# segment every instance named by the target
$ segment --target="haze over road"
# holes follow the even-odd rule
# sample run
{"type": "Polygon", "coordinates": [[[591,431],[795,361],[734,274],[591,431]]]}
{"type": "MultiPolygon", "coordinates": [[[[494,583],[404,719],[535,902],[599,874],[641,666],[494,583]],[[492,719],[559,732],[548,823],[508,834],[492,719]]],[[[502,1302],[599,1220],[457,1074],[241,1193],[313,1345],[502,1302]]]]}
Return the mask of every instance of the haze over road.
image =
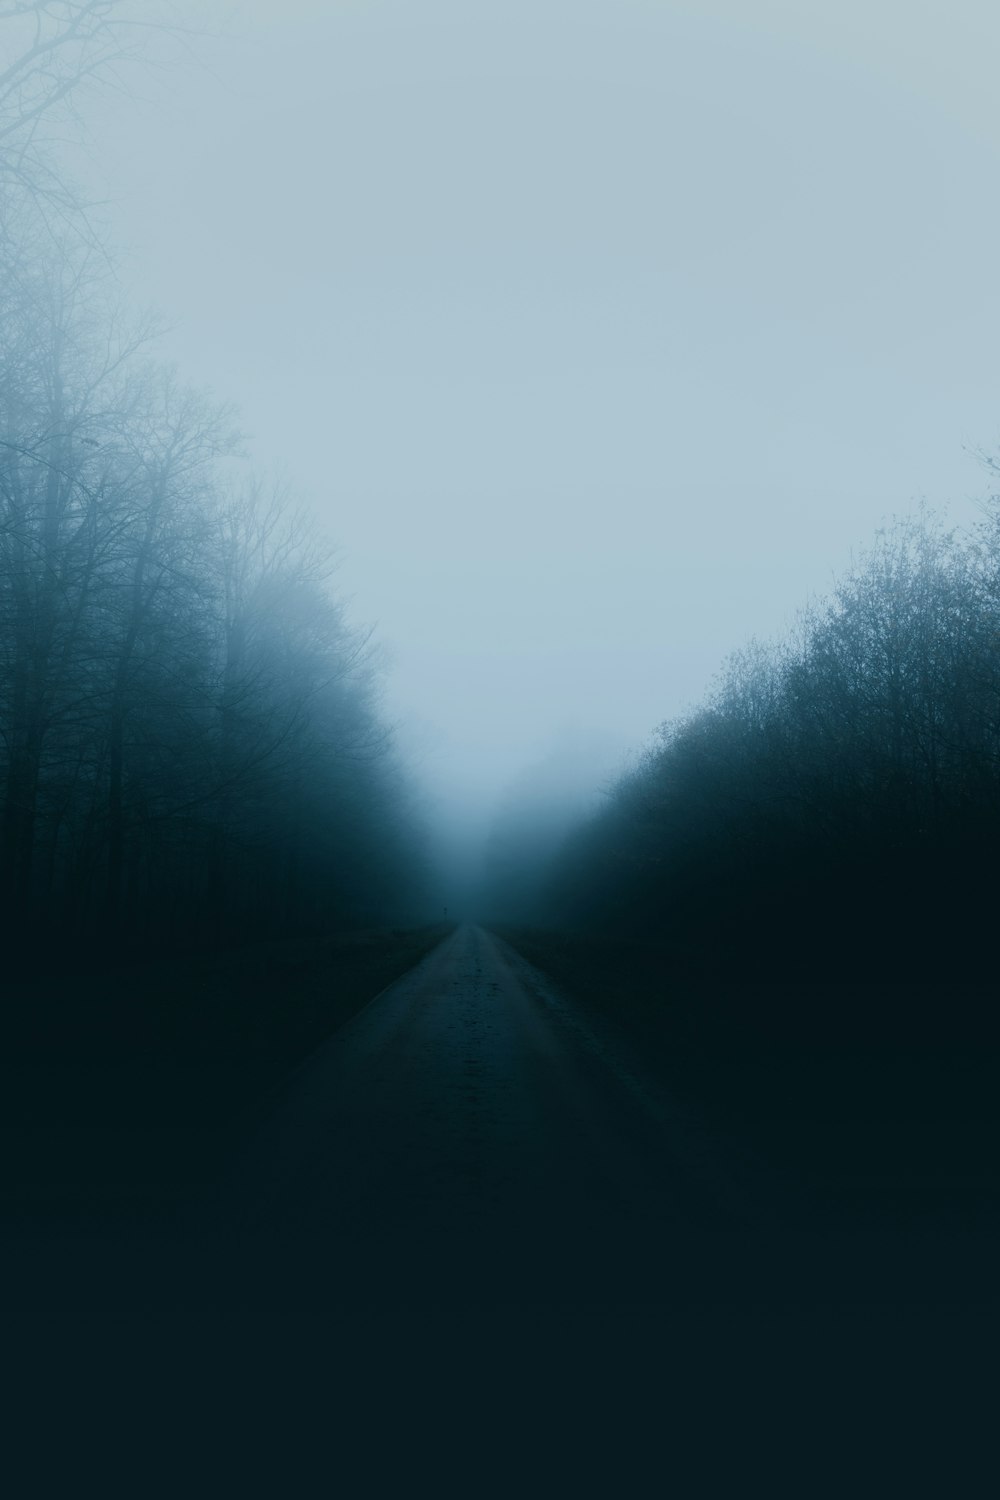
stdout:
{"type": "Polygon", "coordinates": [[[739,1162],[641,1075],[641,1069],[563,1000],[542,975],[498,938],[477,927],[462,926],[403,978],[369,1004],[293,1077],[280,1105],[262,1124],[223,1197],[223,1221],[236,1232],[312,1246],[350,1271],[371,1270],[399,1281],[435,1279],[486,1293],[526,1282],[542,1293],[584,1283],[593,1291],[604,1276],[617,1280],[623,1267],[709,1235],[744,1224],[757,1206],[739,1162]]]}

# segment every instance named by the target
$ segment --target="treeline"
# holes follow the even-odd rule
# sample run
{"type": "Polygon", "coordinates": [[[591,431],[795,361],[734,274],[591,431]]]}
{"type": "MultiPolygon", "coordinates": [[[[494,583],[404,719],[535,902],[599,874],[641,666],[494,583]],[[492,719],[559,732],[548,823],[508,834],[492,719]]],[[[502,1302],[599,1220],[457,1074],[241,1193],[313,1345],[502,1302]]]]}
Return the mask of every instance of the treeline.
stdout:
{"type": "Polygon", "coordinates": [[[931,984],[938,1004],[950,1004],[949,981],[972,990],[993,984],[1000,824],[1000,522],[995,511],[972,534],[958,535],[926,514],[886,529],[826,601],[806,609],[793,636],[775,647],[755,643],[732,657],[704,706],[663,730],[638,765],[620,780],[599,815],[575,832],[563,850],[549,884],[550,913],[567,925],[667,947],[678,969],[695,976],[852,985],[931,984]]]}
{"type": "Polygon", "coordinates": [[[247,474],[232,416],[150,359],[148,330],[130,328],[118,306],[105,252],[73,217],[53,210],[51,198],[0,177],[0,868],[8,947],[20,939],[226,939],[240,933],[393,920],[413,885],[421,854],[412,810],[378,706],[378,657],[330,590],[331,554],[300,510],[247,474]]]}
{"type": "Polygon", "coordinates": [[[571,830],[586,819],[600,799],[600,789],[615,780],[623,747],[615,736],[568,726],[555,735],[547,753],[523,769],[505,789],[494,816],[484,846],[477,896],[480,909],[488,913],[491,920],[517,924],[534,922],[545,905],[549,866],[571,830]]]}

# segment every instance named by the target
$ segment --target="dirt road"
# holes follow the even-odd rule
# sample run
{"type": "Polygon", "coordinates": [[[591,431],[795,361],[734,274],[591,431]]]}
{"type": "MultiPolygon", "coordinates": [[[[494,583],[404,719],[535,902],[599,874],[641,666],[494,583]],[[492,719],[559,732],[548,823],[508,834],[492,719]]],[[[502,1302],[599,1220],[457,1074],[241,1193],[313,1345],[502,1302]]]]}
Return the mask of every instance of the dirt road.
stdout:
{"type": "Polygon", "coordinates": [[[736,1156],[643,1077],[641,1066],[595,1030],[506,944],[480,928],[465,925],[368,1006],[297,1073],[258,1129],[223,1194],[218,1216],[224,1232],[303,1248],[348,1276],[374,1276],[379,1285],[460,1287],[489,1294],[506,1286],[590,1290],[651,1270],[662,1279],[663,1255],[703,1255],[705,1239],[752,1221],[761,1195],[736,1156]]]}
{"type": "MultiPolygon", "coordinates": [[[[745,1484],[746,1446],[734,1423],[767,1434],[769,1463],[814,1409],[836,1411],[839,1432],[867,1419],[884,1428],[887,1392],[909,1392],[930,1369],[952,1378],[977,1339],[994,1353],[981,1303],[933,1309],[937,1295],[995,1283],[994,1249],[894,1237],[883,1246],[826,1232],[772,1233],[782,1185],[655,1087],[642,1068],[495,936],[469,926],[457,931],[361,1012],[290,1079],[260,1119],[219,1196],[173,1227],[31,1236],[8,1248],[3,1336],[18,1388],[45,1429],[30,1456],[52,1452],[78,1474],[85,1440],[123,1459],[130,1493],[328,1494],[332,1484],[355,1494],[408,1493],[423,1465],[454,1457],[463,1493],[663,1493],[679,1472],[679,1444],[694,1431],[694,1493],[729,1493],[745,1484]],[[727,1483],[702,1487],[709,1457],[735,1468],[727,1483]],[[204,1442],[221,1456],[213,1474],[192,1457],[204,1442]],[[158,1490],[165,1461],[184,1471],[158,1490]],[[517,1472],[490,1488],[506,1456],[517,1472]],[[549,1445],[552,1469],[540,1472],[535,1454],[549,1445]],[[602,1442],[610,1468],[594,1482],[602,1442]],[[859,1418],[844,1403],[858,1390],[859,1418]],[[70,1417],[84,1436],[67,1440],[70,1417]]],[[[798,1492],[815,1493],[832,1445],[812,1439],[798,1492]]],[[[905,1447],[913,1444],[910,1397],[903,1395],[905,1447]]],[[[63,1493],[65,1482],[30,1492],[63,1493]]]]}

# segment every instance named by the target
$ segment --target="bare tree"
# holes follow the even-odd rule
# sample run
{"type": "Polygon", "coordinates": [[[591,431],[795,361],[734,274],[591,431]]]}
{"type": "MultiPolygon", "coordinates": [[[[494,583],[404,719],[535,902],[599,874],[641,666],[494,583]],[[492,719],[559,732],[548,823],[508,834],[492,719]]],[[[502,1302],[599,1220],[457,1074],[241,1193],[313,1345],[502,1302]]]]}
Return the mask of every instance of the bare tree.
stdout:
{"type": "Polygon", "coordinates": [[[172,0],[0,0],[0,199],[26,195],[61,233],[70,227],[96,245],[101,242],[89,219],[88,208],[64,167],[61,150],[66,129],[79,141],[86,133],[80,104],[93,88],[124,90],[136,65],[153,63],[164,41],[184,46],[191,35],[191,27],[178,21],[172,0]]]}
{"type": "Polygon", "coordinates": [[[122,87],[124,69],[169,22],[168,0],[0,0],[0,723],[0,885],[12,933],[22,937],[40,928],[91,935],[207,927],[220,935],[249,922],[290,923],[368,908],[399,879],[411,848],[406,801],[376,697],[377,659],[370,633],[353,629],[331,588],[332,555],[301,509],[253,480],[233,486],[230,470],[240,445],[232,416],[144,357],[154,327],[134,324],[118,306],[113,267],[59,165],[55,138],[89,84],[122,87]]]}

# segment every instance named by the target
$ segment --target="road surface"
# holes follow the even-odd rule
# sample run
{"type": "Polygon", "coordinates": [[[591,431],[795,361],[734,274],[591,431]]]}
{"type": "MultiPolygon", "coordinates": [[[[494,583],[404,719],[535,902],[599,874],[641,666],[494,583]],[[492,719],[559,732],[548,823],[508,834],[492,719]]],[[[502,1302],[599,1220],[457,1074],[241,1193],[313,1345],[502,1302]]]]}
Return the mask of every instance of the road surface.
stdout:
{"type": "Polygon", "coordinates": [[[260,1124],[222,1195],[217,1214],[223,1233],[303,1254],[349,1284],[464,1291],[487,1298],[512,1290],[618,1296],[646,1271],[662,1282],[665,1256],[702,1262],[709,1247],[734,1228],[750,1225],[760,1204],[760,1183],[749,1181],[746,1163],[654,1086],[607,1036],[603,1036],[506,944],[479,927],[461,926],[408,974],[369,1004],[292,1077],[260,1124]]]}
{"type": "MultiPolygon", "coordinates": [[[[490,933],[465,926],[370,1004],[290,1078],[260,1118],[218,1200],[168,1236],[160,1226],[123,1238],[99,1233],[24,1241],[6,1260],[3,1342],[17,1390],[42,1432],[29,1443],[34,1494],[62,1493],[119,1457],[129,1493],[406,1494],[453,1457],[459,1494],[534,1493],[725,1494],[746,1488],[746,1433],[764,1432],[769,1465],[815,1409],[835,1412],[837,1432],[812,1443],[794,1492],[815,1494],[838,1441],[861,1420],[885,1428],[887,1394],[919,1387],[927,1370],[951,1384],[973,1346],[955,1330],[969,1327],[996,1361],[979,1302],[960,1325],[952,1306],[932,1319],[935,1291],[995,1277],[995,1254],[986,1246],[976,1278],[967,1246],[940,1267],[900,1238],[887,1243],[881,1309],[863,1281],[852,1291],[843,1270],[849,1243],[820,1233],[823,1257],[766,1229],[779,1190],[756,1165],[678,1106],[541,975],[490,933]],[[704,1487],[705,1463],[733,1462],[726,1482],[704,1487]],[[678,1454],[693,1431],[693,1483],[686,1485],[678,1454]],[[38,1465],[55,1457],[69,1473],[46,1485],[38,1465]],[[216,1451],[217,1467],[205,1470],[204,1448],[216,1451]],[[603,1443],[609,1468],[595,1474],[603,1443]],[[516,1471],[494,1483],[506,1459],[516,1471]]],[[[878,1492],[898,1479],[898,1452],[915,1441],[909,1396],[900,1440],[878,1492]]],[[[983,1431],[990,1430],[992,1383],[982,1382],[983,1431]]]]}

